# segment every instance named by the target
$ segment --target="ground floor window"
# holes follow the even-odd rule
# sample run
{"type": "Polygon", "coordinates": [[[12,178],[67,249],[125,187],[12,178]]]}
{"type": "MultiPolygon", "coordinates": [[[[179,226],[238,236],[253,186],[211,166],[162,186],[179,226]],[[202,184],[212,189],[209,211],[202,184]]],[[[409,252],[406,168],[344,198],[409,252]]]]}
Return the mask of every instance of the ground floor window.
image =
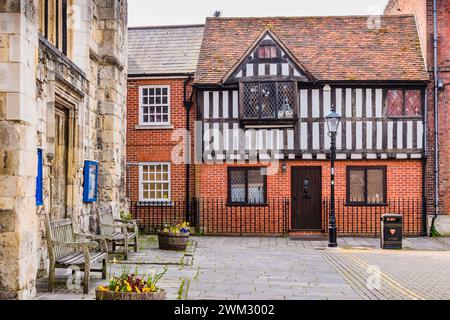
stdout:
{"type": "Polygon", "coordinates": [[[139,167],[140,168],[139,177],[139,185],[140,201],[148,201],[152,202],[163,201],[170,201],[170,163],[141,163],[139,167]]]}
{"type": "Polygon", "coordinates": [[[232,168],[228,168],[228,202],[231,204],[251,205],[258,204],[266,204],[266,195],[267,183],[266,168],[234,167],[232,168]]]}
{"type": "Polygon", "coordinates": [[[385,204],[386,200],[386,167],[347,167],[347,203],[350,204],[364,205],[385,204]]]}

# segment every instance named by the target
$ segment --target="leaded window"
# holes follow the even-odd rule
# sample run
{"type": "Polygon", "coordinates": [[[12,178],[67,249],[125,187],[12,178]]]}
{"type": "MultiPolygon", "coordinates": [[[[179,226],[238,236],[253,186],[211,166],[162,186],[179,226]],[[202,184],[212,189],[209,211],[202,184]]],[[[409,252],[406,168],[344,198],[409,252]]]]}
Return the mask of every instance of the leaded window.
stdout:
{"type": "Polygon", "coordinates": [[[265,168],[237,168],[233,167],[228,169],[228,178],[229,200],[229,204],[254,205],[258,205],[265,204],[266,200],[266,179],[265,168]]]}
{"type": "Polygon", "coordinates": [[[295,87],[293,82],[252,82],[243,84],[243,117],[246,119],[294,119],[295,101],[295,87]]]}
{"type": "Polygon", "coordinates": [[[347,203],[352,204],[358,204],[365,205],[384,204],[386,201],[386,167],[347,167],[347,203]]]}
{"type": "Polygon", "coordinates": [[[386,104],[388,116],[422,116],[422,95],[421,90],[419,90],[389,89],[386,93],[386,104]]]}
{"type": "Polygon", "coordinates": [[[170,163],[144,163],[140,165],[140,175],[139,179],[140,191],[140,201],[170,201],[170,163]]]}
{"type": "Polygon", "coordinates": [[[274,45],[261,45],[257,50],[257,57],[260,59],[274,59],[278,57],[278,51],[276,46],[274,45]]]}
{"type": "Polygon", "coordinates": [[[170,121],[170,86],[147,86],[145,87],[141,87],[140,100],[140,124],[147,125],[168,125],[170,121]]]}

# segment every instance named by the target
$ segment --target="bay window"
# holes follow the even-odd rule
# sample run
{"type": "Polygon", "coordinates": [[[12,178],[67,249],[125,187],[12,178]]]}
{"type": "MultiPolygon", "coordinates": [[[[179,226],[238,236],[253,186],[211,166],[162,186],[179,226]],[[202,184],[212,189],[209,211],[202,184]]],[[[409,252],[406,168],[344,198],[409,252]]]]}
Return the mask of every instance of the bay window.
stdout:
{"type": "Polygon", "coordinates": [[[296,98],[294,82],[249,82],[242,84],[242,102],[243,106],[242,117],[245,119],[262,119],[273,120],[294,119],[295,115],[296,98]]]}

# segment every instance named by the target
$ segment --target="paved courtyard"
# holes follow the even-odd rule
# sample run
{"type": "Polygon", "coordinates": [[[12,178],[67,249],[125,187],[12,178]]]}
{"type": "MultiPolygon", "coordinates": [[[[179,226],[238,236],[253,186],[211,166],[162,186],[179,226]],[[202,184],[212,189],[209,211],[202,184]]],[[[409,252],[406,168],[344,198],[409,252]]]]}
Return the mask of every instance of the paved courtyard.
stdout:
{"type": "MultiPolygon", "coordinates": [[[[339,248],[329,249],[326,241],[311,241],[282,238],[193,237],[191,244],[186,252],[171,253],[158,250],[156,240],[152,237],[144,237],[138,253],[131,253],[127,265],[121,262],[111,265],[111,274],[118,274],[125,268],[143,273],[153,269],[162,270],[167,264],[168,272],[160,284],[168,292],[168,299],[188,299],[192,300],[215,299],[353,299],[450,299],[450,238],[431,239],[427,238],[416,238],[404,239],[404,250],[379,250],[379,240],[370,238],[339,238],[339,248]]],[[[46,292],[47,279],[40,279],[38,283],[38,299],[93,299],[95,287],[105,282],[96,273],[92,278],[89,295],[82,295],[80,289],[66,284],[70,273],[59,269],[55,294],[46,292]]]]}

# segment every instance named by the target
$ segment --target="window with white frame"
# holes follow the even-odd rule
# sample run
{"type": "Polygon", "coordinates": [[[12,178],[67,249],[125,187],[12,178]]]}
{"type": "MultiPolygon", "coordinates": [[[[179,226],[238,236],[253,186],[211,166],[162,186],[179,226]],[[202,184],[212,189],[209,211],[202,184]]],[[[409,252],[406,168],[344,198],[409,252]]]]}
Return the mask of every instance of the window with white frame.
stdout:
{"type": "Polygon", "coordinates": [[[170,201],[170,163],[142,163],[139,167],[140,170],[139,175],[139,181],[140,201],[170,201]]]}
{"type": "Polygon", "coordinates": [[[140,124],[145,125],[166,125],[170,124],[170,86],[146,86],[140,88],[140,124]]]}

